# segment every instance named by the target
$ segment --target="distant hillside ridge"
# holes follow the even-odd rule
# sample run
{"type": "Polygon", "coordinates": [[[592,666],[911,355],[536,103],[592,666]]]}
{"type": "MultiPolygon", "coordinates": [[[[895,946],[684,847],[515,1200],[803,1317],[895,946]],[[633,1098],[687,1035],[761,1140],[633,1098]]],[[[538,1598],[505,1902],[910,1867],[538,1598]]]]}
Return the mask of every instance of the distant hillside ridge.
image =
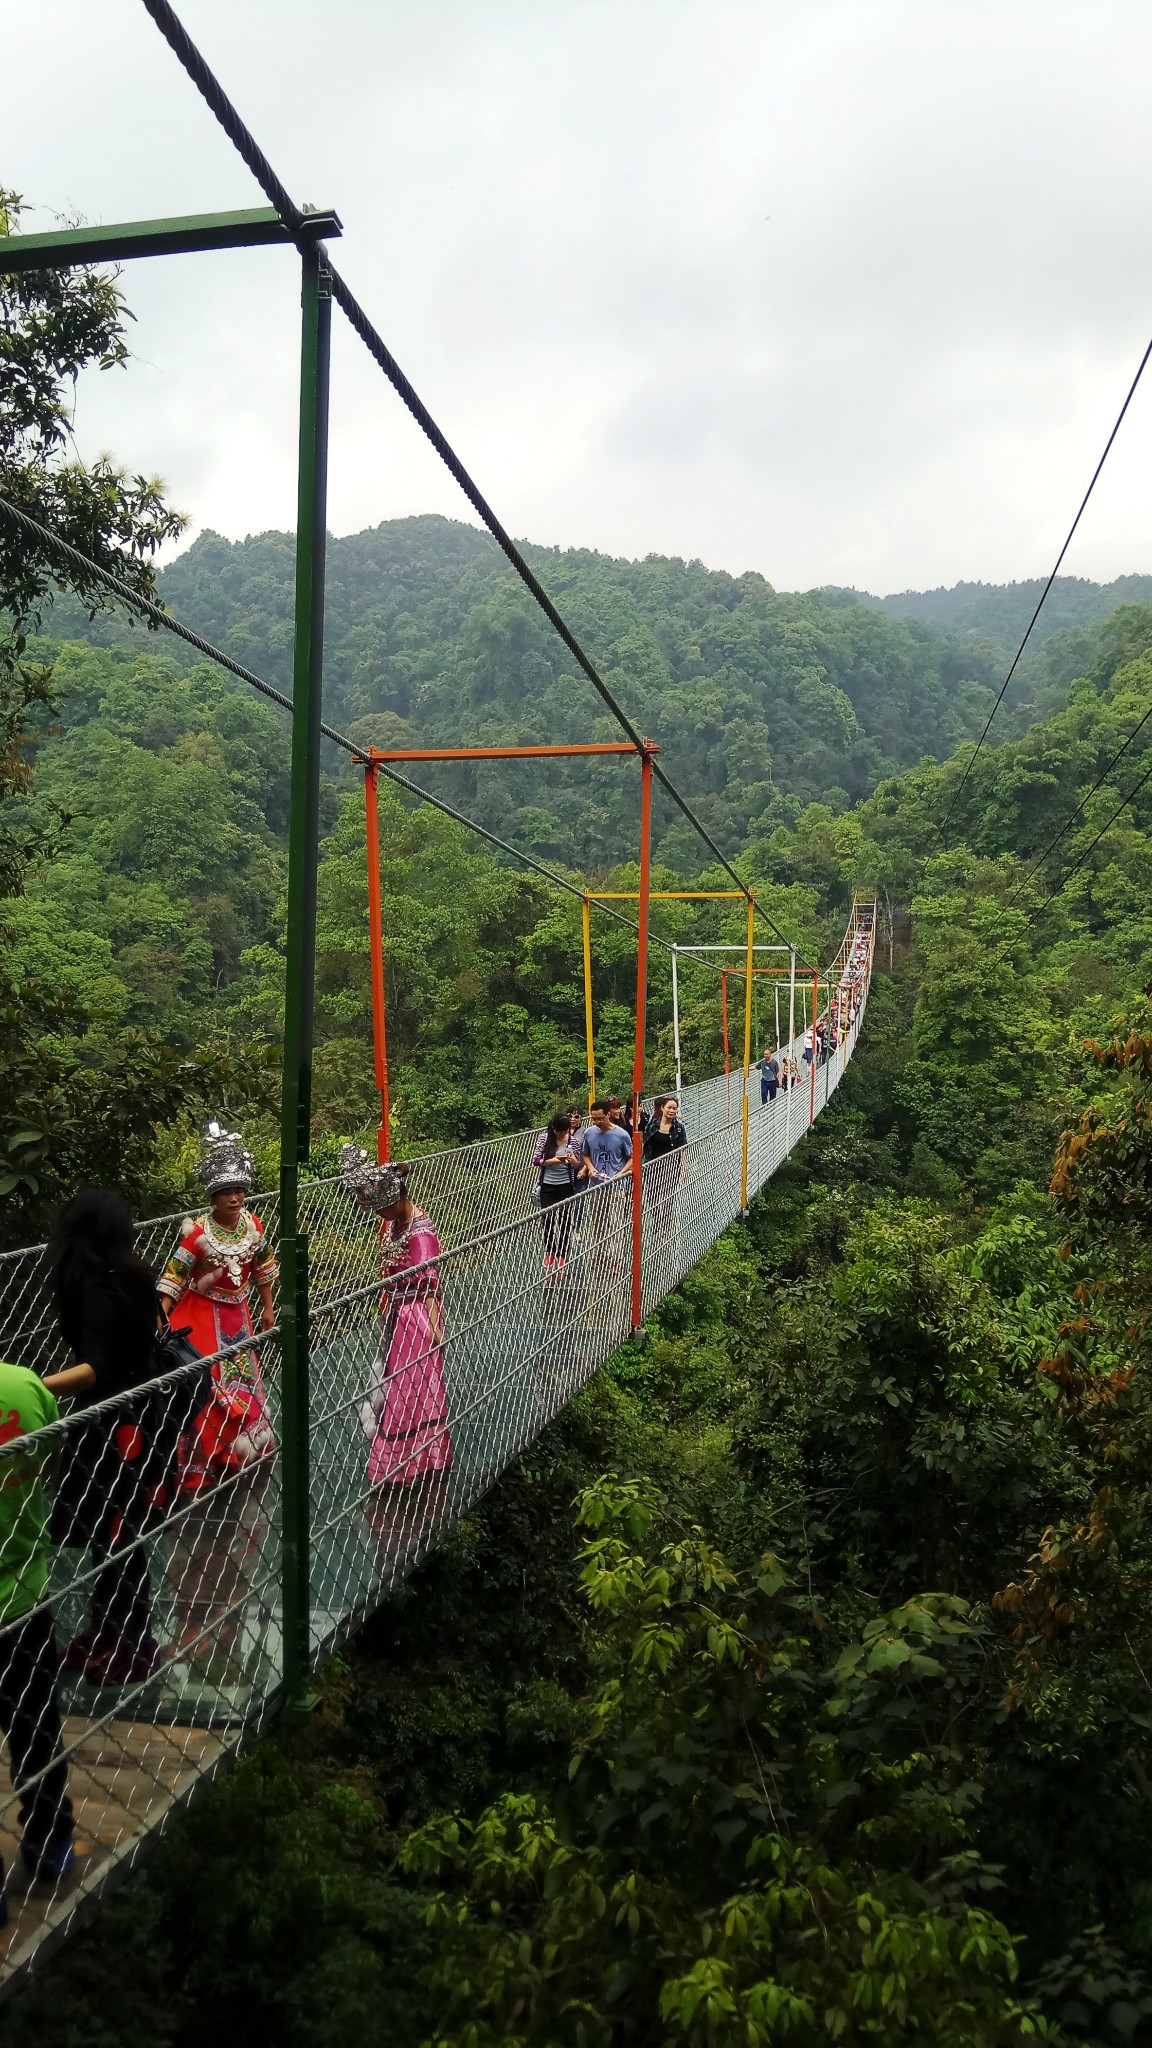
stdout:
{"type": "MultiPolygon", "coordinates": [[[[756,571],[738,575],[658,554],[635,560],[523,543],[527,556],[632,719],[659,739],[670,774],[729,856],[819,801],[840,814],[925,757],[942,760],[980,732],[1041,584],[1028,582],[876,597],[850,590],[778,591],[756,571]]],[[[490,537],[472,524],[431,514],[398,519],[328,542],[324,713],[357,744],[401,747],[565,743],[617,737],[617,727],[490,537]]],[[[590,872],[635,855],[635,794],[617,764],[558,761],[430,767],[426,783],[504,838],[590,872]]],[[[208,530],[162,572],[161,593],[177,617],[284,690],[292,686],[294,536],[273,530],[234,542],[208,530]]],[[[1108,586],[1061,578],[998,721],[1004,739],[1063,706],[1069,682],[1092,667],[1100,621],[1119,605],[1152,593],[1152,577],[1125,577],[1108,586]]],[[[701,842],[661,795],[653,821],[658,858],[685,875],[699,871],[701,842]]],[[[137,631],[112,618],[87,623],[80,608],[64,599],[46,630],[103,645],[140,644],[137,631]]],[[[332,753],[329,771],[344,779],[348,763],[332,753]]],[[[164,652],[184,666],[186,658],[169,643],[164,652]]]]}
{"type": "MultiPolygon", "coordinates": [[[[1043,590],[1046,578],[1037,578],[1004,584],[961,581],[951,587],[922,591],[907,590],[872,600],[889,615],[920,619],[952,634],[977,634],[1014,652],[1025,630],[1043,590]]],[[[1037,647],[1065,628],[1095,626],[1123,604],[1152,604],[1152,574],[1127,574],[1105,584],[1073,576],[1057,577],[1031,636],[1037,647]]]]}
{"type": "MultiPolygon", "coordinates": [[[[892,617],[850,595],[778,592],[759,574],[732,575],[697,562],[652,555],[639,561],[524,544],[529,559],[629,715],[660,739],[670,771],[725,851],[736,852],[755,833],[791,821],[813,799],[842,812],[889,776],[928,755],[941,759],[981,729],[997,681],[994,657],[929,623],[892,617]]],[[[614,736],[617,728],[488,535],[462,522],[426,514],[329,541],[325,677],[325,715],[359,744],[452,745],[586,741],[614,736]]],[[[429,771],[437,788],[505,837],[584,867],[629,857],[635,845],[635,804],[618,769],[558,762],[429,771]]],[[[291,535],[271,531],[235,543],[207,531],[162,574],[162,594],[177,615],[282,687],[290,684],[294,554],[291,535]]],[[[697,870],[701,852],[692,832],[663,801],[655,821],[659,857],[686,872],[697,870]]]]}

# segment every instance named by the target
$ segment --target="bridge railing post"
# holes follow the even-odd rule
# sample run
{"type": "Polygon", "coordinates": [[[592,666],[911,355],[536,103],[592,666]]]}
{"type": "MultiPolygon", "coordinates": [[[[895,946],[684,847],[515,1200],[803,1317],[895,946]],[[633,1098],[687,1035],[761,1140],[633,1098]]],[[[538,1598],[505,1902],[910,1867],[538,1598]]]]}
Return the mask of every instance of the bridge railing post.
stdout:
{"type": "Polygon", "coordinates": [[[640,1101],[643,1088],[646,1023],[647,948],[650,901],[650,862],[652,763],[650,755],[645,751],[641,757],[642,778],[641,791],[640,882],[638,909],[637,988],[633,1073],[632,1161],[631,1165],[632,1209],[631,1328],[636,1331],[642,1320],[642,1143],[639,1123],[640,1101]]]}
{"type": "Polygon", "coordinates": [[[595,1046],[593,1012],[590,907],[589,893],[585,890],[582,902],[582,940],[584,1012],[589,1109],[596,1096],[595,1046]]]}
{"type": "Polygon", "coordinates": [[[746,952],[742,1079],[741,1156],[741,1211],[746,1213],[748,1208],[749,1122],[749,1085],[750,1073],[755,927],[755,897],[749,893],[746,910],[746,952]]]}
{"type": "Polygon", "coordinates": [[[304,1709],[310,1654],[309,1240],[299,1221],[299,1178],[309,1154],[312,1080],[324,599],[331,302],[326,254],[321,244],[302,251],[302,315],[295,621],[280,1187],[281,1247],[282,1412],[281,1417],[283,1690],[289,1713],[304,1709]]]}
{"type": "Polygon", "coordinates": [[[365,808],[372,1014],[375,1085],[380,1098],[380,1119],[377,1141],[378,1162],[386,1164],[390,1156],[390,1102],[386,1028],[386,1010],[378,808],[379,770],[371,757],[365,764],[365,808]]]}

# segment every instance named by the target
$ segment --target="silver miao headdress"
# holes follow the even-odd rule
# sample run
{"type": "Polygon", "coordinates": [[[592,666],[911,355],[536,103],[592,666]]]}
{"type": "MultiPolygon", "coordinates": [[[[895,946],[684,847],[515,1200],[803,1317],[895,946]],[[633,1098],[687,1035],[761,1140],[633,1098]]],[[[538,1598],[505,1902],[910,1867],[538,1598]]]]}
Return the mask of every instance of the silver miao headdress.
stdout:
{"type": "Polygon", "coordinates": [[[239,1187],[248,1192],[255,1178],[254,1158],[238,1132],[227,1132],[215,1118],[207,1124],[202,1141],[202,1148],[197,1170],[197,1177],[209,1198],[229,1187],[239,1187]]]}
{"type": "Polygon", "coordinates": [[[379,1214],[399,1201],[404,1191],[404,1180],[392,1165],[372,1163],[362,1149],[350,1142],[343,1145],[339,1156],[343,1188],[360,1207],[379,1214]]]}

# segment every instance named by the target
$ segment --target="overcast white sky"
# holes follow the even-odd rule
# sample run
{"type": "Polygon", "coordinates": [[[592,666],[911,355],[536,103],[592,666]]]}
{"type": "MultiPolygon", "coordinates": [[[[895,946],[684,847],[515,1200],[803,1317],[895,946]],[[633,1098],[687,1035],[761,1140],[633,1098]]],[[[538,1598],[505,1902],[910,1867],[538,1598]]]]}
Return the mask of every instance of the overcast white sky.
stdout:
{"type": "MultiPolygon", "coordinates": [[[[1152,13],[1145,0],[361,0],[177,0],[179,12],[296,198],[341,212],[340,266],[513,533],[545,543],[698,556],[714,567],[758,569],[781,589],[839,582],[877,591],[1047,573],[1152,328],[1152,160],[1147,145],[1152,13]]],[[[78,447],[162,475],[195,524],[234,536],[293,523],[297,280],[288,252],[257,251],[132,264],[124,281],[138,318],[132,367],[81,384],[78,447]]],[[[71,211],[98,222],[264,203],[137,0],[5,0],[0,180],[36,203],[29,230],[71,211]]],[[[472,515],[337,314],[330,524],[340,534],[414,511],[472,515]]],[[[1152,566],[1152,368],[1065,568],[1100,579],[1152,566]]]]}

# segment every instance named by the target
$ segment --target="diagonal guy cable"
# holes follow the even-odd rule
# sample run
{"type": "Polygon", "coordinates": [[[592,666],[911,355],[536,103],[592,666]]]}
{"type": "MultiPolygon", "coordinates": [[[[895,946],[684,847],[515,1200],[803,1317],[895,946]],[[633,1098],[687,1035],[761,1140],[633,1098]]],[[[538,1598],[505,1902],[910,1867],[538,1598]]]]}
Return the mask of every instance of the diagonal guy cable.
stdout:
{"type": "MultiPolygon", "coordinates": [[[[639,753],[646,752],[644,739],[611,691],[430,413],[326,252],[332,295],[562,641],[639,753]]],[[[304,217],[167,0],[141,1],[265,194],[291,232],[299,236],[304,217]]],[[[672,782],[656,757],[652,759],[653,774],[746,898],[752,892],[672,782]]],[[[768,913],[758,905],[762,918],[785,944],[792,945],[768,913]]]]}
{"type": "MultiPolygon", "coordinates": [[[[1152,339],[1147,346],[1055,563],[1046,583],[971,757],[955,790],[943,821],[935,829],[941,838],[970,776],[988,733],[1066,555],[1136,391],[1152,352],[1152,339]]],[[[153,0],[145,0],[146,5],[151,6],[153,0]]]]}
{"type": "MultiPolygon", "coordinates": [[[[1084,865],[1111,826],[1125,809],[1152,780],[1151,766],[1112,811],[1108,818],[1074,863],[1059,880],[1055,888],[1032,911],[1025,920],[1023,929],[1016,941],[1004,941],[996,952],[986,956],[986,965],[993,966],[1008,955],[1013,945],[1023,938],[1023,933],[1035,924],[1084,865]]],[[[1007,901],[1008,906],[1013,901],[1018,889],[1007,901]]]]}
{"type": "Polygon", "coordinates": [[[1031,867],[1018,883],[1007,900],[1010,904],[1023,890],[1050,854],[1084,813],[1092,797],[1103,785],[1118,762],[1128,750],[1152,716],[1151,705],[1121,745],[1113,754],[1095,781],[1052,840],[1044,847],[1031,867]]]}
{"type": "Polygon", "coordinates": [[[1114,822],[1127,807],[1152,779],[1152,767],[1150,767],[1118,804],[1070,869],[1063,875],[1056,887],[1031,914],[1026,922],[1030,925],[1035,922],[1062,891],[1084,864],[1114,822]]]}
{"type": "MultiPolygon", "coordinates": [[[[96,580],[156,628],[166,630],[291,714],[291,698],[186,626],[164,608],[101,565],[82,554],[73,545],[8,500],[0,496],[0,517],[54,552],[86,578],[96,580]]],[[[411,794],[582,901],[586,891],[531,854],[527,854],[385,763],[379,762],[377,770],[411,794]]],[[[349,754],[358,764],[364,761],[363,750],[335,728],[321,724],[323,736],[349,754]]],[[[636,933],[638,925],[611,905],[591,899],[597,909],[636,933]]],[[[669,941],[650,931],[652,941],[671,953],[674,949],[669,941]]]]}

